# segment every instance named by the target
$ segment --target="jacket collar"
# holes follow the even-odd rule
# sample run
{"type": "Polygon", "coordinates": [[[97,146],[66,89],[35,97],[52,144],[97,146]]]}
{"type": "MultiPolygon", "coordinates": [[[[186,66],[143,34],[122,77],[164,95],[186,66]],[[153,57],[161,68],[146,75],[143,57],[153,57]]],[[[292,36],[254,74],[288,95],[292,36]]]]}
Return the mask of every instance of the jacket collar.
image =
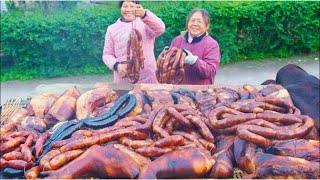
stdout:
{"type": "Polygon", "coordinates": [[[121,16],[118,20],[118,21],[126,23],[129,23],[137,21],[139,18],[137,18],[134,20],[129,22],[127,21],[121,16]]]}
{"type": "Polygon", "coordinates": [[[120,21],[123,22],[128,23],[128,21],[126,21],[121,15],[120,21]]]}
{"type": "MultiPolygon", "coordinates": [[[[197,37],[193,38],[192,42],[189,44],[193,44],[198,42],[202,40],[204,37],[209,35],[208,32],[206,32],[201,35],[197,37]]],[[[188,33],[189,35],[188,31],[182,31],[181,34],[182,38],[188,43],[189,43],[188,40],[188,33]]]]}

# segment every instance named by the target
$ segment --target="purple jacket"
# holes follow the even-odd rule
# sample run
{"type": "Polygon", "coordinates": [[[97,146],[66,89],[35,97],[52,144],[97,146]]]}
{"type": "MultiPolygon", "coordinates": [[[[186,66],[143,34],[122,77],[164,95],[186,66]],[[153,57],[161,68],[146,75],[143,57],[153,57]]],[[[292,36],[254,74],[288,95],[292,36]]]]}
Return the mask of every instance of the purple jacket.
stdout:
{"type": "MultiPolygon", "coordinates": [[[[126,61],[127,52],[127,43],[129,39],[130,33],[132,28],[136,28],[140,31],[142,35],[143,45],[143,53],[145,58],[144,65],[144,69],[140,71],[140,77],[138,83],[158,83],[155,75],[156,67],[156,62],[154,52],[154,48],[155,38],[161,35],[165,30],[165,26],[162,20],[152,13],[151,11],[147,10],[147,15],[144,19],[138,18],[132,22],[124,22],[119,19],[113,24],[108,27],[106,33],[103,54],[103,60],[107,67],[112,70],[116,62],[122,62],[126,61]]],[[[117,71],[114,71],[114,83],[130,83],[128,78],[122,78],[119,76],[117,71]]]]}
{"type": "Polygon", "coordinates": [[[185,40],[185,35],[188,31],[183,31],[181,35],[175,38],[172,42],[170,47],[177,47],[181,49],[184,48],[190,51],[194,55],[198,56],[196,63],[192,65],[187,64],[185,72],[185,79],[184,84],[199,85],[214,84],[215,76],[218,68],[219,68],[221,56],[219,46],[217,42],[208,34],[200,41],[192,44],[188,43],[186,39],[185,40]]]}

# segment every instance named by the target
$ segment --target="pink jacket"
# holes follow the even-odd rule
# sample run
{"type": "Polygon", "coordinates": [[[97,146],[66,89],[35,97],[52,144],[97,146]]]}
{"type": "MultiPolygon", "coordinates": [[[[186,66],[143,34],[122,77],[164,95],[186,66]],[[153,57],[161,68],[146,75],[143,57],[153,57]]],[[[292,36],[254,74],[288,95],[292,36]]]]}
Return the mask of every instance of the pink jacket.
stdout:
{"type": "Polygon", "coordinates": [[[182,35],[175,38],[172,42],[170,47],[177,47],[181,49],[184,48],[190,51],[194,55],[198,56],[196,63],[192,65],[186,65],[185,76],[185,80],[183,84],[198,85],[214,84],[216,72],[219,67],[221,58],[220,53],[219,45],[211,36],[207,35],[200,41],[193,44],[190,44],[186,41],[184,36],[186,32],[182,32],[182,35]]]}
{"type": "MultiPolygon", "coordinates": [[[[165,25],[162,20],[155,15],[151,11],[147,10],[147,14],[144,19],[138,18],[132,22],[124,22],[119,19],[113,24],[108,27],[106,32],[104,48],[103,53],[103,60],[107,67],[112,70],[116,62],[121,62],[126,61],[127,49],[127,44],[131,30],[134,28],[138,29],[142,33],[143,47],[143,53],[145,58],[144,65],[144,69],[140,71],[140,77],[138,83],[158,83],[155,75],[156,67],[156,62],[154,52],[154,48],[155,38],[161,35],[165,30],[165,25]]],[[[119,76],[117,71],[114,71],[114,83],[130,83],[128,78],[122,78],[119,76]]]]}

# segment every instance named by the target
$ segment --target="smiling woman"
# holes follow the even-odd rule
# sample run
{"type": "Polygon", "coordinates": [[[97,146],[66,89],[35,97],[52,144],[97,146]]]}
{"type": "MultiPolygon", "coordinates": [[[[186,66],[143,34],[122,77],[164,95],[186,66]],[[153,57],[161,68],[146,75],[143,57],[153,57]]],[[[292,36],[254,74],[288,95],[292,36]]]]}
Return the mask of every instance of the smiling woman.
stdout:
{"type": "Polygon", "coordinates": [[[171,48],[176,47],[184,50],[187,55],[184,60],[186,65],[185,70],[185,79],[184,84],[201,85],[210,84],[214,84],[215,76],[220,64],[221,55],[220,54],[220,49],[218,44],[208,33],[210,26],[210,17],[207,11],[203,9],[195,9],[188,15],[186,23],[186,31],[181,32],[181,35],[177,37],[173,40],[171,44],[171,48]]]}
{"type": "Polygon", "coordinates": [[[136,16],[135,15],[135,11],[136,7],[136,5],[137,7],[139,2],[135,1],[130,1],[126,2],[124,1],[120,1],[119,4],[121,12],[122,17],[125,21],[130,22],[134,20],[136,16]]]}
{"type": "Polygon", "coordinates": [[[208,31],[208,30],[210,26],[209,21],[210,23],[210,18],[208,13],[207,11],[199,10],[195,10],[191,13],[189,14],[186,24],[187,24],[187,28],[190,34],[192,39],[191,40],[195,37],[197,37],[208,31]]]}
{"type": "Polygon", "coordinates": [[[138,1],[130,1],[120,1],[119,5],[122,17],[121,17],[113,24],[109,26],[106,33],[103,54],[103,60],[108,68],[114,71],[114,82],[117,83],[130,83],[130,82],[127,76],[127,66],[126,62],[127,54],[127,44],[130,37],[130,32],[134,29],[138,30],[141,34],[142,38],[142,45],[143,57],[145,57],[144,64],[144,69],[140,70],[139,79],[137,83],[158,83],[158,82],[155,76],[156,64],[154,52],[154,48],[155,38],[161,35],[165,30],[165,26],[162,20],[159,18],[149,10],[140,5],[138,1]]]}

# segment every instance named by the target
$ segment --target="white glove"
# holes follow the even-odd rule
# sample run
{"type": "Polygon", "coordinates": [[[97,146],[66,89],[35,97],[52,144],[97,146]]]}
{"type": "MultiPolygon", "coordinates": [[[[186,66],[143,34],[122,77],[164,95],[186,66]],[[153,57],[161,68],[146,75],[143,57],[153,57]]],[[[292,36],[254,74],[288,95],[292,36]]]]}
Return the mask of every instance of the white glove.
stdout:
{"type": "Polygon", "coordinates": [[[184,60],[186,64],[188,64],[192,65],[197,61],[198,57],[198,56],[193,55],[191,52],[183,48],[183,51],[188,55],[184,58],[186,59],[184,60]]]}

